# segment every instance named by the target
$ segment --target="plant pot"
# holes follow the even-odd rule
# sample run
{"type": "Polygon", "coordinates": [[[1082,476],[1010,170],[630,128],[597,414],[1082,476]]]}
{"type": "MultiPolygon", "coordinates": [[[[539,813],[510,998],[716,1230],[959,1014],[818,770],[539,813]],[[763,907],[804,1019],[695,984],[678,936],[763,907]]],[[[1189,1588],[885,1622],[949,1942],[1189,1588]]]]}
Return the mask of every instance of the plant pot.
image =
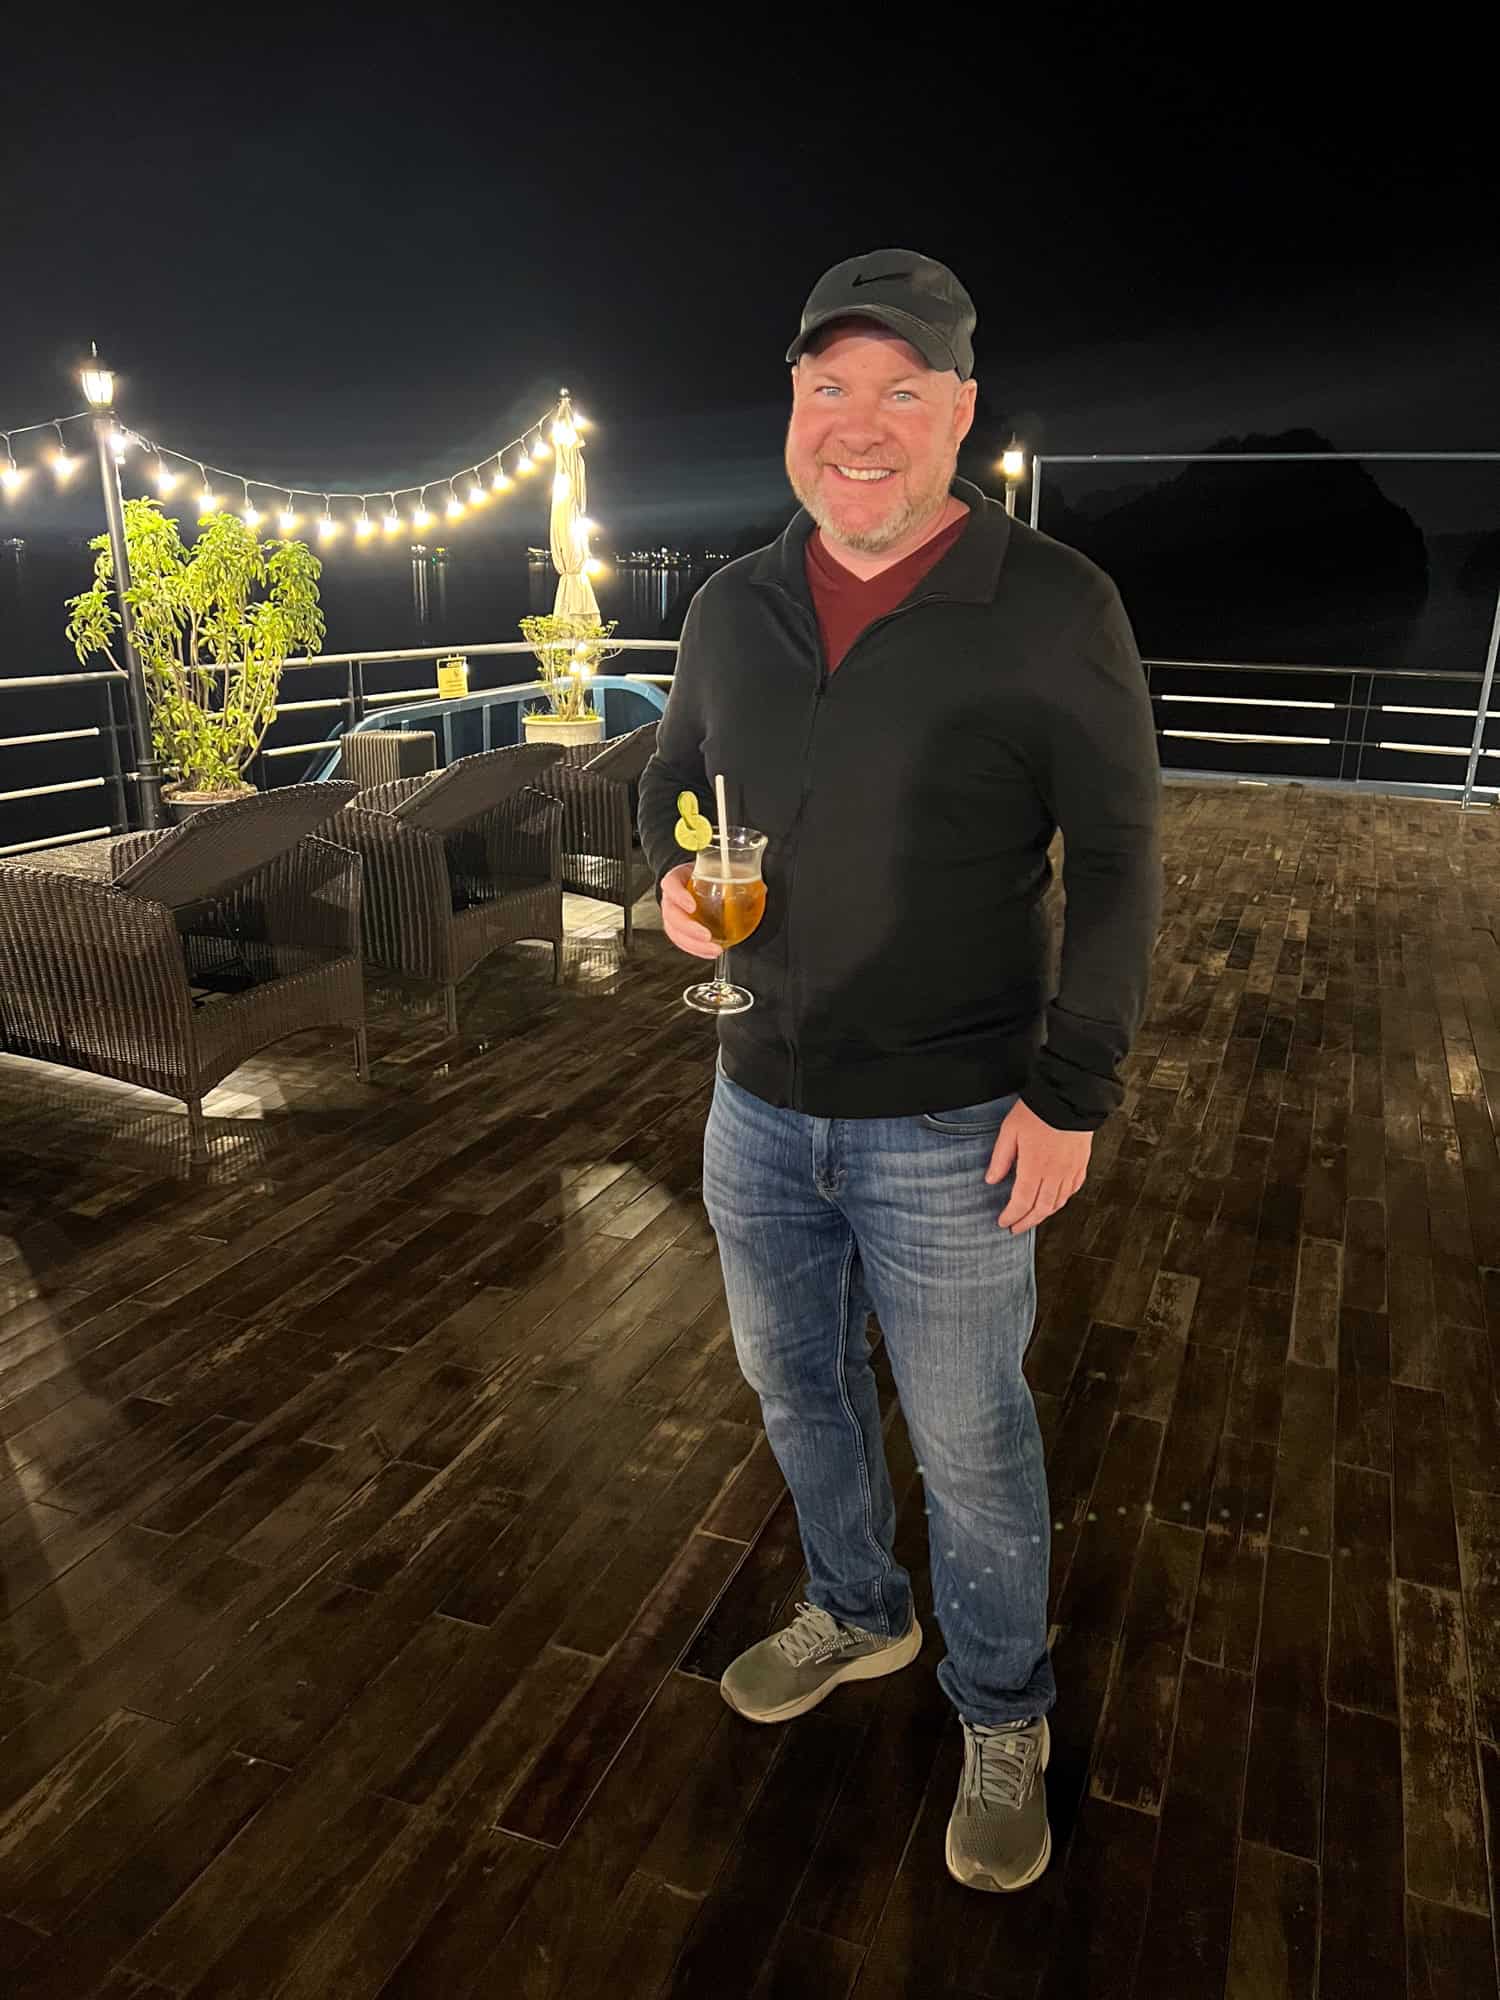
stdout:
{"type": "Polygon", "coordinates": [[[548,713],[524,715],[522,719],[526,741],[570,745],[601,743],[604,739],[604,718],[598,715],[575,720],[563,719],[548,713]]]}
{"type": "Polygon", "coordinates": [[[208,791],[190,791],[170,784],[162,790],[163,805],[172,823],[179,824],[199,812],[211,807],[254,795],[255,787],[243,784],[231,790],[208,791]]]}

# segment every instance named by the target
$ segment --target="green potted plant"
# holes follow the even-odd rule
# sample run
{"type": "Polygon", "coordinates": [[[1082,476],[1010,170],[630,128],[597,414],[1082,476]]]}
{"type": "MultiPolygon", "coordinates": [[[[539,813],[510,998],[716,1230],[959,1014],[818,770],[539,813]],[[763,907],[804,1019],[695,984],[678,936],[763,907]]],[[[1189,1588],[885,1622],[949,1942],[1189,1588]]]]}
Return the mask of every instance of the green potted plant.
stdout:
{"type": "MultiPolygon", "coordinates": [[[[322,566],[303,541],[261,540],[237,513],[205,516],[190,548],[155,500],[126,500],[125,527],[132,581],[127,597],[133,616],[136,648],[146,680],[156,752],[173,781],[163,792],[173,818],[252,791],[242,776],[274,718],[282,669],[289,655],[319,652],[325,628],[317,587],[322,566]]],[[[120,620],[111,598],[113,559],[107,535],[90,543],[96,555],[93,586],[68,602],[67,635],[81,661],[100,654],[118,668],[112,645],[120,620]]]]}
{"type": "Polygon", "coordinates": [[[522,717],[526,740],[563,744],[592,743],[603,741],[604,718],[592,703],[589,685],[601,662],[621,650],[607,645],[616,628],[616,621],[604,623],[596,616],[551,613],[527,616],[520,621],[521,632],[536,653],[547,701],[522,717]]]}

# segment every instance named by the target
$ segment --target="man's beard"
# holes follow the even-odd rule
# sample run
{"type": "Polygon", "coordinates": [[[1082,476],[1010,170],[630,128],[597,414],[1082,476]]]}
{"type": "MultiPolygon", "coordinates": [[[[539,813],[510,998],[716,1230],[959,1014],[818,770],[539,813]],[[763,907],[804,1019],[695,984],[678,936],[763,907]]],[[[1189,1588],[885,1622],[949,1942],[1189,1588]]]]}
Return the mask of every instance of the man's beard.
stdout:
{"type": "Polygon", "coordinates": [[[949,494],[957,460],[945,470],[935,472],[931,484],[917,491],[908,490],[907,501],[886,521],[862,530],[850,530],[840,526],[826,498],[815,488],[807,490],[799,479],[788,452],[785,466],[795,496],[830,540],[863,554],[880,554],[901,541],[913,528],[936,515],[949,494]]]}

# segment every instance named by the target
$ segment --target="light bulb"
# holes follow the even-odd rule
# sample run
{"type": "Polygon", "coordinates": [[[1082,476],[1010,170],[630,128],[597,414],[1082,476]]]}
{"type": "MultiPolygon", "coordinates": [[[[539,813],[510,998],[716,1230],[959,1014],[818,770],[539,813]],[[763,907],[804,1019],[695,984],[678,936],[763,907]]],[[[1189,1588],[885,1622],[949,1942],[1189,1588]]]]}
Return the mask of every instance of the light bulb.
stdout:
{"type": "Polygon", "coordinates": [[[362,513],[355,525],[355,532],[358,539],[362,541],[368,539],[374,529],[374,524],[366,513],[362,513]]]}
{"type": "Polygon", "coordinates": [[[1024,450],[1019,444],[1013,442],[1002,455],[1001,468],[1003,475],[1008,479],[1018,479],[1023,476],[1025,469],[1025,457],[1024,450]]]}
{"type": "Polygon", "coordinates": [[[128,448],[130,440],[127,434],[121,430],[117,429],[111,432],[109,443],[111,452],[117,464],[123,464],[128,448]]]}
{"type": "Polygon", "coordinates": [[[454,493],[450,498],[446,508],[447,519],[454,520],[461,518],[465,511],[464,503],[454,493]]]}
{"type": "Polygon", "coordinates": [[[534,469],[532,459],[528,453],[523,449],[517,461],[516,469],[519,475],[528,475],[534,469]]]}
{"type": "Polygon", "coordinates": [[[11,461],[0,475],[0,483],[4,484],[6,491],[11,494],[18,492],[27,475],[26,471],[11,461]]]}
{"type": "Polygon", "coordinates": [[[52,461],[53,470],[59,484],[64,484],[70,479],[77,466],[77,461],[64,450],[60,450],[54,454],[52,461]]]}
{"type": "Polygon", "coordinates": [[[531,450],[533,459],[545,459],[551,455],[551,446],[539,435],[531,450]]]}
{"type": "Polygon", "coordinates": [[[412,525],[419,529],[427,527],[433,519],[430,510],[423,504],[419,504],[412,515],[412,525]]]}
{"type": "Polygon", "coordinates": [[[468,493],[468,503],[472,506],[481,506],[486,505],[489,497],[476,474],[471,484],[468,493]]]}
{"type": "Polygon", "coordinates": [[[585,574],[592,578],[603,574],[605,565],[598,557],[591,557],[585,564],[585,574]]]}
{"type": "Polygon", "coordinates": [[[565,420],[560,420],[553,424],[551,435],[553,442],[560,445],[569,446],[576,442],[576,432],[572,424],[565,420]]]}
{"type": "Polygon", "coordinates": [[[330,514],[326,513],[320,519],[318,526],[318,533],[320,541],[328,541],[334,538],[339,531],[338,525],[330,514]]]}
{"type": "Polygon", "coordinates": [[[299,516],[288,506],[279,513],[278,524],[280,532],[285,535],[291,534],[297,528],[299,516]]]}
{"type": "Polygon", "coordinates": [[[390,509],[383,518],[382,524],[385,535],[392,535],[398,532],[401,526],[401,518],[393,503],[390,509]]]}
{"type": "Polygon", "coordinates": [[[198,502],[201,515],[206,515],[216,511],[219,505],[218,497],[206,484],[198,496],[198,502]]]}
{"type": "Polygon", "coordinates": [[[178,476],[167,468],[164,461],[159,459],[155,480],[159,492],[164,498],[170,495],[178,482],[178,476]]]}
{"type": "Polygon", "coordinates": [[[242,510],[242,518],[248,527],[255,528],[263,518],[262,513],[252,503],[246,505],[242,510]]]}
{"type": "Polygon", "coordinates": [[[580,535],[586,537],[598,532],[598,523],[588,517],[580,517],[577,523],[577,528],[580,535]]]}
{"type": "Polygon", "coordinates": [[[503,492],[508,490],[512,483],[501,465],[497,466],[491,482],[493,492],[503,492]]]}

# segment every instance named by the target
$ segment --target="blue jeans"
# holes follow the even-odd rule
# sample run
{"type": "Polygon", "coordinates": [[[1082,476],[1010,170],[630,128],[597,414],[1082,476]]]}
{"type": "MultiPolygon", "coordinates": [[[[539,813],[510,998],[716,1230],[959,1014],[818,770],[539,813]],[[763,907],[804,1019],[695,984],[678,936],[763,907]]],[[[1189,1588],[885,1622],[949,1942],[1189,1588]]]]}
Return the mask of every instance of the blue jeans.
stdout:
{"type": "Polygon", "coordinates": [[[892,1555],[895,1510],[865,1329],[869,1309],[876,1311],[926,1492],[935,1611],[947,1646],[938,1681],[964,1720],[982,1726],[1040,1716],[1056,1701],[1046,1636],[1050,1525],[1041,1436],[1021,1364],[1035,1312],[1034,1232],[1013,1236],[995,1221],[1010,1196],[1011,1179],[991,1188],[983,1178],[999,1127],[1017,1093],[954,1111],[878,1119],[825,1119],[771,1106],[730,1081],[720,1068],[705,1138],[704,1197],[718,1241],[739,1367],[760,1398],[768,1439],[794,1498],[813,1602],[840,1620],[883,1636],[901,1636],[913,1617],[911,1578],[892,1555]]]}

